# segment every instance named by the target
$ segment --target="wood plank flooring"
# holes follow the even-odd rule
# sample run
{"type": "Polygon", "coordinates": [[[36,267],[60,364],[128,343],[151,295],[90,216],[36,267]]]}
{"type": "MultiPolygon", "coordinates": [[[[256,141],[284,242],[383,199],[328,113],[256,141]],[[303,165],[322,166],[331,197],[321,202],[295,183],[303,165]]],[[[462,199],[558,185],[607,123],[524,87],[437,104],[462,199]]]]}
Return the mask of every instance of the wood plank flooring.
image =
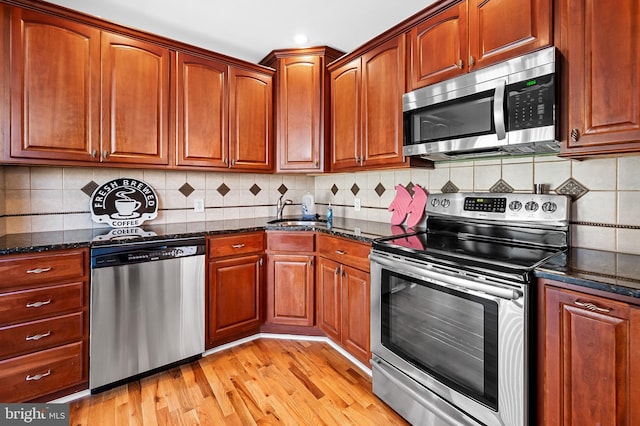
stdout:
{"type": "Polygon", "coordinates": [[[349,361],[325,343],[318,342],[264,339],[258,339],[198,360],[110,390],[75,401],[70,404],[70,425],[108,426],[139,425],[367,425],[408,425],[405,421],[376,397],[372,392],[370,379],[349,361]]]}

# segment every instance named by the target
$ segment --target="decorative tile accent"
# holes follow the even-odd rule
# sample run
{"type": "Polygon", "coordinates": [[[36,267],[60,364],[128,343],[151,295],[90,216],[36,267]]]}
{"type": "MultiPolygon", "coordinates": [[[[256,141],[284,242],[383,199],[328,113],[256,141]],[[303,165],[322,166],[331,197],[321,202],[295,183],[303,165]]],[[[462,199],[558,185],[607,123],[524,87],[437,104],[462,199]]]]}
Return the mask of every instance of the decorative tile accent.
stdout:
{"type": "Polygon", "coordinates": [[[278,188],[278,192],[282,195],[284,195],[288,190],[287,186],[283,184],[281,184],[278,188]]]}
{"type": "Polygon", "coordinates": [[[571,197],[573,201],[577,200],[590,191],[579,182],[573,178],[569,178],[557,188],[555,190],[556,193],[563,195],[567,195],[571,197]]]}
{"type": "Polygon", "coordinates": [[[217,189],[218,193],[219,193],[224,197],[230,190],[230,188],[224,183],[222,183],[217,189]]]}
{"type": "Polygon", "coordinates": [[[411,196],[413,196],[414,192],[413,190],[414,186],[415,185],[411,182],[409,182],[405,187],[411,196]]]}
{"type": "Polygon", "coordinates": [[[186,197],[187,197],[192,193],[193,193],[195,189],[188,183],[184,183],[179,189],[179,193],[180,192],[186,197]]]}
{"type": "Polygon", "coordinates": [[[250,189],[249,190],[255,197],[261,190],[261,189],[258,185],[254,183],[250,189]]]}
{"type": "Polygon", "coordinates": [[[360,190],[359,186],[355,183],[354,183],[351,188],[351,191],[354,196],[357,195],[360,190]]]}
{"type": "Polygon", "coordinates": [[[441,189],[441,192],[444,193],[455,193],[459,192],[459,188],[449,180],[441,189]]]}
{"type": "Polygon", "coordinates": [[[386,190],[386,188],[381,184],[383,183],[377,183],[379,184],[375,187],[375,191],[380,198],[384,193],[386,190]]]}
{"type": "Polygon", "coordinates": [[[96,188],[99,186],[97,183],[92,180],[80,189],[80,190],[88,196],[91,197],[96,188]]]}
{"type": "Polygon", "coordinates": [[[499,179],[489,190],[490,192],[495,193],[512,193],[514,192],[514,188],[510,186],[507,182],[502,179],[499,179]]]}
{"type": "Polygon", "coordinates": [[[334,184],[333,184],[330,190],[331,190],[332,194],[335,196],[339,190],[339,188],[334,184]]]}

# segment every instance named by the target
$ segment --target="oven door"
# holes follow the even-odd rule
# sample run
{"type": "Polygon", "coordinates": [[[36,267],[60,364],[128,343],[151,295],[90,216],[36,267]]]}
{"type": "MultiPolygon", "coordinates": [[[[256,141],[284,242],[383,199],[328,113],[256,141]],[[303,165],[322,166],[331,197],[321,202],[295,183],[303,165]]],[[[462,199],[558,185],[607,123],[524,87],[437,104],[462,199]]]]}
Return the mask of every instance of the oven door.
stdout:
{"type": "MultiPolygon", "coordinates": [[[[490,283],[455,275],[448,271],[439,271],[435,265],[404,257],[373,251],[371,257],[371,333],[372,351],[377,368],[399,371],[408,383],[415,381],[470,416],[487,425],[525,425],[528,407],[526,388],[528,383],[525,376],[527,357],[527,334],[526,313],[527,285],[490,283]]],[[[376,379],[374,374],[374,391],[376,379]]]]}

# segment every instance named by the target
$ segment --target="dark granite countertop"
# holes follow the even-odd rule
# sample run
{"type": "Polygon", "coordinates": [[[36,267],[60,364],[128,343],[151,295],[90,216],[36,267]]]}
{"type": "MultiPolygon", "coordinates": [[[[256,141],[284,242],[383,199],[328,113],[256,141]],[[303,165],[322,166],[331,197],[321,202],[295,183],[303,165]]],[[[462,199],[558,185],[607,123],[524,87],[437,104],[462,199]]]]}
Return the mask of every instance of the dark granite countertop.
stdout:
{"type": "Polygon", "coordinates": [[[141,226],[137,228],[116,229],[106,228],[12,234],[0,236],[0,255],[26,253],[62,249],[97,246],[101,245],[181,238],[194,238],[226,233],[266,230],[282,230],[315,231],[348,238],[370,243],[374,239],[392,235],[391,225],[385,223],[334,217],[331,230],[324,226],[290,226],[284,227],[269,223],[274,217],[265,218],[242,219],[141,226]]]}
{"type": "Polygon", "coordinates": [[[537,277],[550,279],[566,283],[636,298],[640,298],[640,256],[636,255],[589,249],[573,248],[568,251],[565,264],[545,264],[534,271],[537,277]]]}

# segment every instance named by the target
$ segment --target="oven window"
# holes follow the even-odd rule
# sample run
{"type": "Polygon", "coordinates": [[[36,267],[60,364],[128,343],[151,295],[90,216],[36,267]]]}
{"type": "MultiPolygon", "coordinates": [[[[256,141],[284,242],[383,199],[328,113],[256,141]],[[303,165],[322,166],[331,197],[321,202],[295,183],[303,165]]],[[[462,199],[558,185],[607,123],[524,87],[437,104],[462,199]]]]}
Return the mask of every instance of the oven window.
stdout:
{"type": "Polygon", "coordinates": [[[494,90],[480,93],[411,111],[405,113],[405,134],[409,136],[408,144],[416,144],[433,141],[455,139],[465,137],[485,135],[495,133],[493,114],[493,108],[494,90]]]}
{"type": "Polygon", "coordinates": [[[383,345],[419,369],[429,374],[451,388],[497,410],[498,386],[498,306],[496,302],[412,278],[383,269],[382,274],[381,336],[383,345]]]}

